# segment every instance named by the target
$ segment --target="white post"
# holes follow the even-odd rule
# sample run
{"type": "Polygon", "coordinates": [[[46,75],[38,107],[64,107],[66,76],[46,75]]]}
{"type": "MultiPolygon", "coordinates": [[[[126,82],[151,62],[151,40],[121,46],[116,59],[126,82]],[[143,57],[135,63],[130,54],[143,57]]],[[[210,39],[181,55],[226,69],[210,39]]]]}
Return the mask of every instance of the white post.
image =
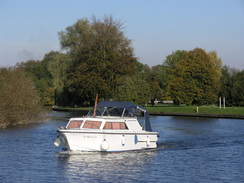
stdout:
{"type": "Polygon", "coordinates": [[[225,97],[223,97],[223,106],[225,110],[225,97]]]}
{"type": "Polygon", "coordinates": [[[221,110],[221,97],[219,97],[219,106],[221,110]]]}

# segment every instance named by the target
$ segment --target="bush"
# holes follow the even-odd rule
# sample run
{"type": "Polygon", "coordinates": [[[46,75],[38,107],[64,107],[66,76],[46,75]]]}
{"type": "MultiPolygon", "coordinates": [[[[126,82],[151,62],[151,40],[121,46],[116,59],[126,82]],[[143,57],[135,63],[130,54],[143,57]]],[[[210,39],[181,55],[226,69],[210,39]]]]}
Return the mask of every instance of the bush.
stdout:
{"type": "Polygon", "coordinates": [[[41,110],[40,103],[39,105],[40,99],[38,93],[33,82],[31,78],[27,77],[26,73],[23,69],[17,68],[1,68],[0,71],[0,128],[5,128],[11,126],[22,124],[27,124],[33,122],[38,116],[41,110]]]}

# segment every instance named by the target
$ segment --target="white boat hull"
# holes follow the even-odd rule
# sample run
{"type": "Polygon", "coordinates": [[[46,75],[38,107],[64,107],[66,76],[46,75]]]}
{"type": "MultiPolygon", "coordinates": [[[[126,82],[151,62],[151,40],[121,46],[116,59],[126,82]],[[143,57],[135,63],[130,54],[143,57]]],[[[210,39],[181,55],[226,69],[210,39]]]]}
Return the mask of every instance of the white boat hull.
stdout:
{"type": "Polygon", "coordinates": [[[64,148],[69,150],[78,151],[98,151],[113,152],[124,151],[139,150],[155,148],[158,147],[156,143],[158,139],[156,132],[146,132],[132,133],[117,131],[110,132],[108,131],[90,131],[90,132],[79,130],[58,130],[61,139],[64,144],[64,148]]]}

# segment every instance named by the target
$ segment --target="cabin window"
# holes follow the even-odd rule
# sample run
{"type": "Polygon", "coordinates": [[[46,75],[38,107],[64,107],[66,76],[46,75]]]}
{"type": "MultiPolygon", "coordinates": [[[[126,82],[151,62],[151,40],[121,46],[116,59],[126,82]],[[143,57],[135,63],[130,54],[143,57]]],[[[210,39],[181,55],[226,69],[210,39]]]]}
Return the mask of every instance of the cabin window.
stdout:
{"type": "Polygon", "coordinates": [[[73,120],[75,121],[70,121],[70,122],[67,128],[80,128],[80,127],[83,122],[84,121],[73,120]]]}
{"type": "Polygon", "coordinates": [[[84,128],[90,128],[95,129],[99,129],[102,122],[98,121],[86,121],[83,127],[84,128]]]}
{"type": "Polygon", "coordinates": [[[128,129],[128,128],[124,122],[106,122],[105,127],[104,125],[104,129],[128,129]]]}

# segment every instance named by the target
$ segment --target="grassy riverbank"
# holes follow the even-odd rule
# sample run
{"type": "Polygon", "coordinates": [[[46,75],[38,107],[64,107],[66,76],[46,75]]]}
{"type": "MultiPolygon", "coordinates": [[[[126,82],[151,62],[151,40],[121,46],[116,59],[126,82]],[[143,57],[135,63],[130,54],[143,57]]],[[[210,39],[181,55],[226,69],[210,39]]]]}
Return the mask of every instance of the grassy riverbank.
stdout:
{"type": "MultiPolygon", "coordinates": [[[[216,106],[199,106],[198,109],[198,114],[212,114],[231,115],[244,115],[244,107],[230,107],[220,108],[216,106]]],[[[176,114],[184,113],[188,113],[197,114],[197,106],[178,106],[180,107],[172,106],[157,105],[153,107],[149,106],[146,107],[147,110],[152,113],[178,113],[176,114]]],[[[81,107],[77,108],[67,107],[66,107],[57,108],[60,110],[73,111],[77,111],[84,110],[82,111],[87,111],[92,107],[81,107]]]]}
{"type": "MultiPolygon", "coordinates": [[[[215,114],[232,115],[244,115],[244,107],[230,107],[220,108],[216,106],[199,106],[198,109],[198,113],[201,114],[215,114]]],[[[184,106],[180,107],[170,106],[162,106],[158,105],[160,106],[149,107],[151,106],[146,107],[149,112],[166,113],[197,113],[197,106],[184,106]]]]}

